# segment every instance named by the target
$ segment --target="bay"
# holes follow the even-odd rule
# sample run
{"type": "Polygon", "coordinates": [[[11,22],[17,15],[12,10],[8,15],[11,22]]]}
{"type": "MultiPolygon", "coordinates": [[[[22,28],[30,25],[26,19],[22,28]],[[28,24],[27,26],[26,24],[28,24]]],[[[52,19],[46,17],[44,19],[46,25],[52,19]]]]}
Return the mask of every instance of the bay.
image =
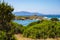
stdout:
{"type": "MultiPolygon", "coordinates": [[[[30,23],[37,21],[38,20],[33,20],[27,19],[29,20],[12,20],[15,22],[19,24],[21,24],[25,26],[29,24],[30,23]]],[[[48,18],[49,19],[54,18],[58,18],[60,21],[60,15],[43,15],[43,16],[48,18]]]]}
{"type": "Polygon", "coordinates": [[[39,21],[37,20],[12,20],[15,22],[19,24],[21,24],[25,26],[32,22],[39,21]]]}

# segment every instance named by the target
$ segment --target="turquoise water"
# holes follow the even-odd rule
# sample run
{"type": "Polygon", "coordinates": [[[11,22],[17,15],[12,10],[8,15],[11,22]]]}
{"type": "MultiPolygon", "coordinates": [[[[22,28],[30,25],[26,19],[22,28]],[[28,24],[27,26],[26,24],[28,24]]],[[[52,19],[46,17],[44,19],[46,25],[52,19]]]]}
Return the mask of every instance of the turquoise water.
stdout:
{"type": "MultiPolygon", "coordinates": [[[[19,24],[21,24],[25,26],[32,22],[38,21],[36,20],[15,20],[13,21],[19,24]]],[[[59,18],[60,21],[60,15],[44,15],[44,17],[51,18],[59,18]]]]}
{"type": "Polygon", "coordinates": [[[21,24],[25,26],[32,22],[38,21],[36,20],[15,20],[13,21],[19,24],[21,24]]]}

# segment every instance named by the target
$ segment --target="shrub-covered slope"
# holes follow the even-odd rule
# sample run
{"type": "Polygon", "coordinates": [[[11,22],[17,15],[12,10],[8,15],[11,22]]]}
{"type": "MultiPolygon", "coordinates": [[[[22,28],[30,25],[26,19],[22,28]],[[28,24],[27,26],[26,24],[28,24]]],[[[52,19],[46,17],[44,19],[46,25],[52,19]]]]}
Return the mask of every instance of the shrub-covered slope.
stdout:
{"type": "Polygon", "coordinates": [[[60,30],[59,32],[60,28],[60,22],[56,21],[57,22],[49,20],[44,20],[46,21],[42,21],[41,23],[33,25],[33,26],[28,27],[24,30],[23,34],[25,37],[36,38],[51,38],[60,37],[60,30]]]}

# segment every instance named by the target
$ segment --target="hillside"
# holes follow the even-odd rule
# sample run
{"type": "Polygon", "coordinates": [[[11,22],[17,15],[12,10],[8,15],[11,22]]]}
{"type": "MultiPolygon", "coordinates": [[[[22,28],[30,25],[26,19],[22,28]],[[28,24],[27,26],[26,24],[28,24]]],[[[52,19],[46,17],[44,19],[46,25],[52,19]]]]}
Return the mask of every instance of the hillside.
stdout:
{"type": "Polygon", "coordinates": [[[43,15],[43,14],[36,12],[37,13],[33,12],[35,13],[31,12],[22,11],[20,12],[15,12],[13,13],[17,16],[31,16],[35,15],[40,16],[38,15],[43,15]]]}

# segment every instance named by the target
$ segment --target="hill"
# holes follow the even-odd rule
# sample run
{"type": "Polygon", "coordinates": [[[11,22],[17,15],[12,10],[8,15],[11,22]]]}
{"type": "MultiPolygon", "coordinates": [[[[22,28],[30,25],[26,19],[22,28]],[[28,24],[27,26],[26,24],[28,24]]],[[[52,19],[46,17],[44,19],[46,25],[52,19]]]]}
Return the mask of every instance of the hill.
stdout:
{"type": "Polygon", "coordinates": [[[39,16],[40,15],[44,15],[40,13],[37,13],[33,12],[35,13],[31,12],[22,11],[20,12],[15,12],[13,13],[17,16],[31,16],[35,15],[39,16]]]}

